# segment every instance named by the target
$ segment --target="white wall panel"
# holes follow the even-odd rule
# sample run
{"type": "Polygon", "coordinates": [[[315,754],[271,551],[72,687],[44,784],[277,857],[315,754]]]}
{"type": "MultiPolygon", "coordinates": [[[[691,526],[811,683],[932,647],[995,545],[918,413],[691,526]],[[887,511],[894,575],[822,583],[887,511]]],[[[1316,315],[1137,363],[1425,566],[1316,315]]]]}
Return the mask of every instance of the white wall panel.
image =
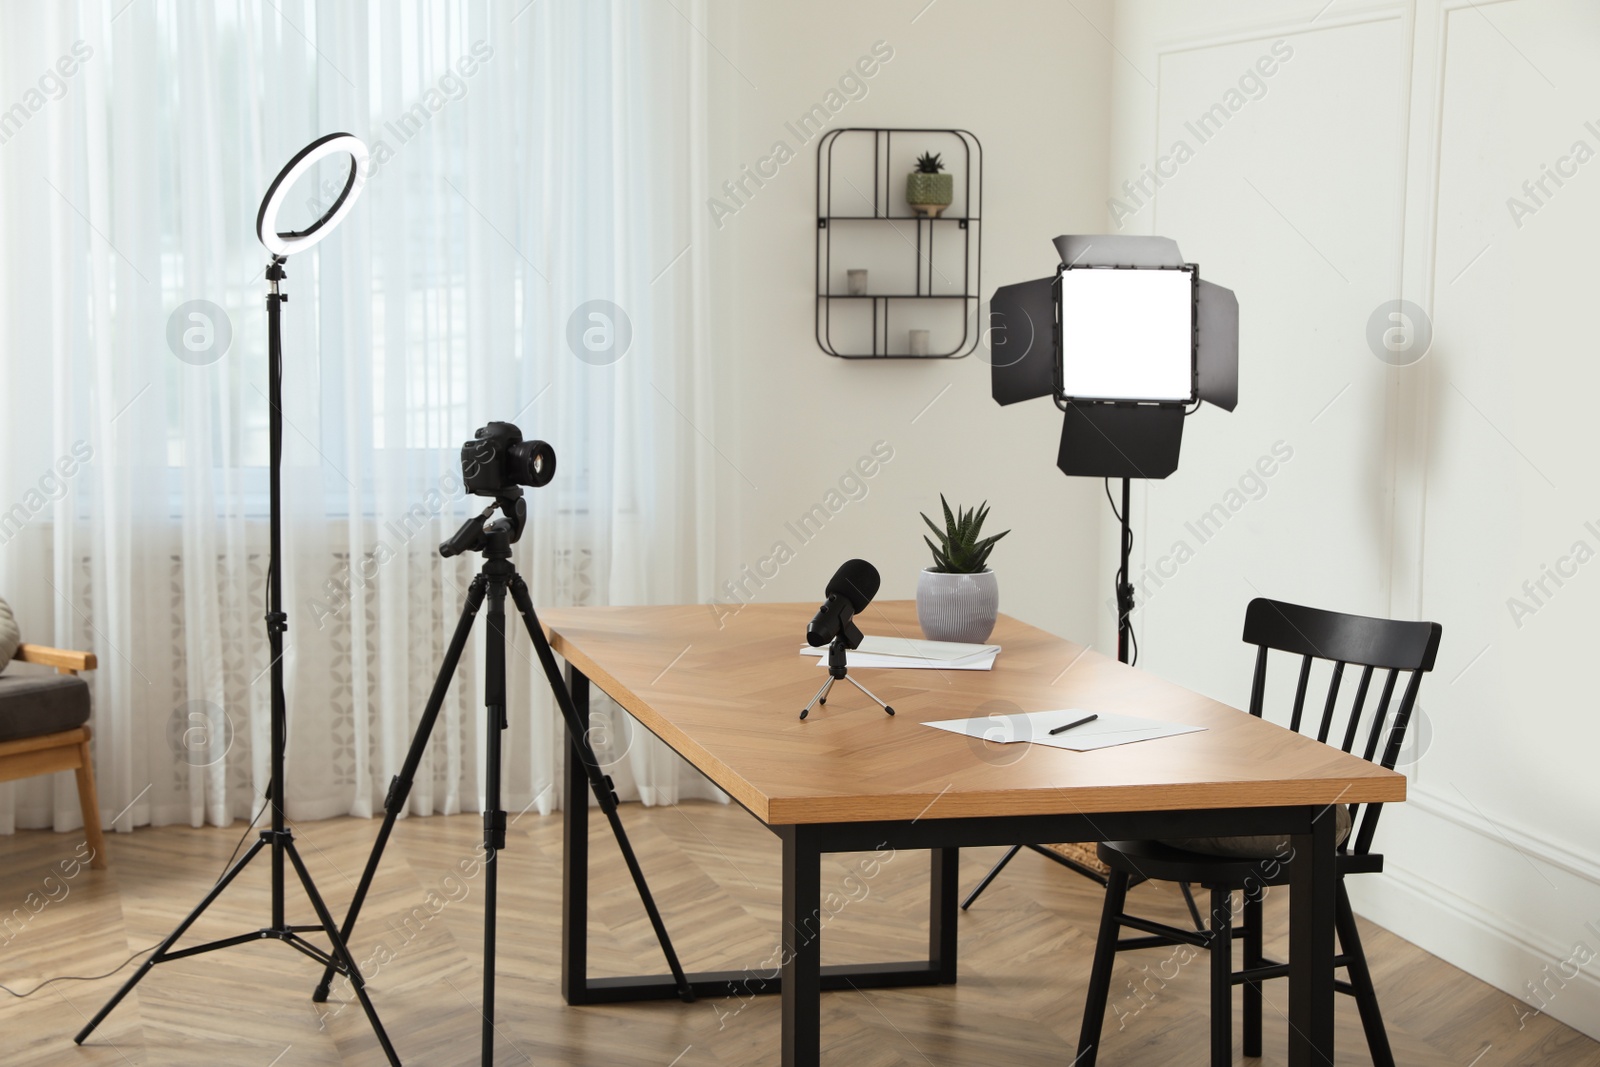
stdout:
{"type": "Polygon", "coordinates": [[[1600,387],[1592,318],[1600,276],[1591,248],[1600,229],[1600,8],[1573,0],[1432,0],[1380,5],[1126,2],[1119,4],[1117,44],[1129,62],[1117,75],[1109,191],[1180,137],[1263,45],[1282,36],[1295,53],[1126,224],[1130,231],[1172,235],[1209,276],[1239,290],[1243,327],[1240,411],[1191,419],[1183,467],[1137,505],[1144,567],[1229,488],[1230,479],[1277,438],[1293,443],[1295,457],[1151,598],[1141,618],[1146,664],[1179,681],[1240,702],[1248,691],[1248,655],[1236,641],[1243,602],[1258,593],[1352,610],[1434,619],[1445,626],[1438,670],[1424,687],[1419,729],[1403,758],[1412,799],[1387,811],[1379,843],[1390,858],[1387,875],[1351,881],[1358,910],[1430,950],[1589,1034],[1600,1037],[1600,988],[1593,969],[1568,965],[1576,945],[1600,951],[1600,811],[1591,782],[1600,739],[1592,665],[1600,615],[1600,499],[1589,410],[1600,387]],[[1414,300],[1433,329],[1432,350],[1414,366],[1387,368],[1368,349],[1365,318],[1381,300],[1414,300]]]}

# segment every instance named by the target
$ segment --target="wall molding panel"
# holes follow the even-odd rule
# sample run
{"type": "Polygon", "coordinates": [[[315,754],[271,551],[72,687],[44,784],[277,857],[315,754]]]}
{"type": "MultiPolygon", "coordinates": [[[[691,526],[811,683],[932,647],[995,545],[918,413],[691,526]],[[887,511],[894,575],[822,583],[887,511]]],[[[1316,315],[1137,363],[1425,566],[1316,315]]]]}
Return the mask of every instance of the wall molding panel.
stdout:
{"type": "MultiPolygon", "coordinates": [[[[1570,459],[1535,401],[1545,373],[1565,391],[1589,387],[1570,298],[1546,314],[1557,322],[1520,350],[1517,326],[1574,273],[1573,259],[1541,255],[1600,216],[1600,178],[1591,193],[1563,191],[1552,223],[1540,203],[1539,233],[1512,231],[1502,202],[1524,172],[1540,175],[1542,145],[1600,116],[1581,56],[1600,44],[1600,15],[1573,0],[1423,0],[1293,5],[1252,0],[1195,5],[1166,0],[1125,0],[1118,8],[1109,196],[1169,148],[1184,119],[1205,110],[1252,50],[1286,38],[1296,57],[1130,219],[1108,207],[1108,228],[1171,236],[1201,265],[1230,255],[1230,226],[1247,250],[1210,274],[1239,292],[1243,321],[1240,410],[1191,427],[1180,471],[1137,492],[1135,579],[1164,555],[1184,516],[1203,511],[1236,471],[1277,435],[1292,442],[1296,459],[1137,612],[1136,625],[1149,668],[1240,706],[1249,686],[1230,613],[1257,594],[1444,623],[1446,647],[1421,696],[1438,729],[1408,770],[1412,799],[1385,814],[1386,874],[1350,882],[1358,912],[1587,1035],[1600,1039],[1600,961],[1557,974],[1580,941],[1600,954],[1600,857],[1589,847],[1593,795],[1571,768],[1594,715],[1588,667],[1556,625],[1511,640],[1502,601],[1522,578],[1580,530],[1569,514],[1600,521],[1600,498],[1553,465],[1570,459]],[[1413,366],[1383,366],[1367,349],[1361,330],[1367,309],[1396,297],[1415,303],[1436,326],[1432,350],[1413,366]],[[1336,97],[1363,118],[1343,123],[1328,100],[1336,97]],[[1484,298],[1505,276],[1525,289],[1484,298]],[[1541,1001],[1529,982],[1561,990],[1541,1001]],[[1330,405],[1307,424],[1297,413],[1330,405]],[[1479,265],[1479,240],[1496,249],[1479,265]],[[1198,619],[1217,624],[1196,637],[1198,619]]],[[[1594,622],[1583,593],[1561,593],[1568,631],[1594,622]]],[[[1108,518],[1101,559],[1117,540],[1108,518]]]]}

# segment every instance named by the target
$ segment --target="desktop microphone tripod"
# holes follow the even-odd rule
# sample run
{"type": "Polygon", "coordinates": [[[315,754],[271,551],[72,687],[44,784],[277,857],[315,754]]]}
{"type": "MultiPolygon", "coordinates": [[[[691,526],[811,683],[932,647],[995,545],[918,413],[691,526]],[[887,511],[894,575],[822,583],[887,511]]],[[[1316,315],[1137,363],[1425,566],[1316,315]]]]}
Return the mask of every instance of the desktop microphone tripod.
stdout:
{"type": "Polygon", "coordinates": [[[825,705],[827,696],[835,682],[839,680],[848,681],[891,716],[895,714],[894,710],[855,679],[847,674],[847,649],[859,647],[863,636],[852,620],[847,620],[831,644],[828,655],[828,676],[810,703],[800,712],[799,719],[805,720],[812,708],[820,704],[825,705]]]}
{"type": "MultiPolygon", "coordinates": [[[[501,733],[507,728],[505,666],[505,599],[508,591],[521,615],[598,804],[607,817],[685,1004],[695,999],[621,821],[612,779],[602,770],[560,673],[525,583],[511,562],[512,544],[519,539],[527,519],[521,485],[499,490],[494,501],[482,514],[469,519],[438,551],[447,558],[469,551],[481,552],[485,562],[470,584],[461,615],[400,772],[392,779],[385,801],[385,816],[342,928],[342,938],[349,940],[397,818],[403,809],[445,697],[483,601],[489,601],[485,673],[485,702],[488,718],[484,811],[485,891],[482,1057],[484,1067],[493,1063],[498,852],[506,847],[507,813],[501,809],[501,733]]],[[[326,1001],[336,968],[329,966],[312,1000],[326,1001]]]]}
{"type": "Polygon", "coordinates": [[[284,637],[288,624],[282,601],[281,514],[280,475],[283,434],[280,305],[288,296],[279,292],[285,258],[275,253],[265,273],[270,289],[267,299],[269,375],[269,551],[267,624],[270,652],[271,772],[266,796],[272,810],[272,825],[223,875],[201,901],[73,1039],[79,1045],[157,964],[264,939],[276,939],[325,964],[328,972],[348,977],[390,1064],[401,1064],[366,992],[364,980],[348,947],[346,934],[341,935],[295,846],[283,809],[287,723],[284,676],[284,637]],[[258,854],[271,849],[271,913],[270,926],[175,951],[171,948],[258,854]],[[291,863],[319,921],[315,925],[290,925],[285,920],[285,858],[291,863]],[[300,935],[319,930],[327,936],[331,947],[325,951],[300,935]]]}

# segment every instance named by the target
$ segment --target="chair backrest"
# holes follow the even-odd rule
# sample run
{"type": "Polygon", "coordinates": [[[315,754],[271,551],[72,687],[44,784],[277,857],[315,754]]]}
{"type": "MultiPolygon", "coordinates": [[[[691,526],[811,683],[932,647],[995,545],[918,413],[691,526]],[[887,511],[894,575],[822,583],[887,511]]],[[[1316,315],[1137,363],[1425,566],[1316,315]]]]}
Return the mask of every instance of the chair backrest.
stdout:
{"type": "MultiPolygon", "coordinates": [[[[1266,695],[1267,663],[1271,650],[1302,657],[1289,726],[1301,733],[1313,662],[1320,659],[1333,663],[1316,735],[1320,742],[1337,744],[1343,751],[1394,769],[1414,710],[1422,675],[1433,669],[1442,629],[1438,623],[1400,621],[1339,613],[1257,597],[1248,606],[1242,639],[1258,647],[1249,713],[1261,718],[1266,695]],[[1360,679],[1340,733],[1330,742],[1339,706],[1340,688],[1347,665],[1360,669],[1360,679]],[[1356,750],[1372,679],[1376,671],[1385,672],[1378,702],[1366,730],[1361,751],[1356,750]],[[1408,675],[1398,706],[1390,708],[1401,675],[1408,675]]],[[[1382,805],[1373,803],[1363,815],[1356,804],[1349,807],[1354,830],[1342,848],[1361,854],[1368,853],[1382,805]]]]}

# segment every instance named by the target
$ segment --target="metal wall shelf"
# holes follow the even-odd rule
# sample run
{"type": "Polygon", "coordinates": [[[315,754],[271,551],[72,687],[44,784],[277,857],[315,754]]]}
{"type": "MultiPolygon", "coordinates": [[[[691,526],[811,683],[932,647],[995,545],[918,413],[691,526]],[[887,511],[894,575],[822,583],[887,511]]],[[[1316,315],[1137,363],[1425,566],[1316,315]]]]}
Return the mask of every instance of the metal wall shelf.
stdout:
{"type": "MultiPolygon", "coordinates": [[[[818,142],[816,280],[816,340],[825,353],[845,359],[922,359],[961,358],[975,351],[982,335],[977,322],[981,273],[982,149],[975,135],[960,129],[843,128],[826,132],[818,142]],[[858,224],[891,224],[913,255],[913,291],[855,294],[837,291],[834,266],[836,223],[848,224],[842,230],[858,231],[872,228],[858,224]],[[959,143],[963,159],[947,161],[947,170],[956,177],[952,206],[963,214],[932,217],[910,212],[903,199],[903,175],[912,168],[896,165],[894,139],[898,134],[906,146],[907,135],[924,137],[915,146],[926,150],[926,135],[941,135],[942,143],[959,143]],[[911,301],[960,302],[964,307],[958,342],[948,350],[917,356],[893,350],[890,308],[911,301]],[[835,150],[843,138],[871,138],[870,176],[864,164],[859,165],[862,178],[871,177],[871,197],[847,174],[840,173],[848,197],[835,212],[835,150]],[[834,339],[836,300],[845,302],[840,309],[871,302],[871,342],[869,351],[844,351],[834,339]],[[935,258],[936,234],[946,230],[945,241],[959,241],[959,292],[936,292],[935,279],[952,287],[957,279],[939,268],[935,258]],[[892,224],[914,223],[914,240],[892,224]],[[870,205],[871,214],[860,213],[870,205]]],[[[853,255],[864,239],[858,233],[840,233],[838,252],[853,255]]]]}

